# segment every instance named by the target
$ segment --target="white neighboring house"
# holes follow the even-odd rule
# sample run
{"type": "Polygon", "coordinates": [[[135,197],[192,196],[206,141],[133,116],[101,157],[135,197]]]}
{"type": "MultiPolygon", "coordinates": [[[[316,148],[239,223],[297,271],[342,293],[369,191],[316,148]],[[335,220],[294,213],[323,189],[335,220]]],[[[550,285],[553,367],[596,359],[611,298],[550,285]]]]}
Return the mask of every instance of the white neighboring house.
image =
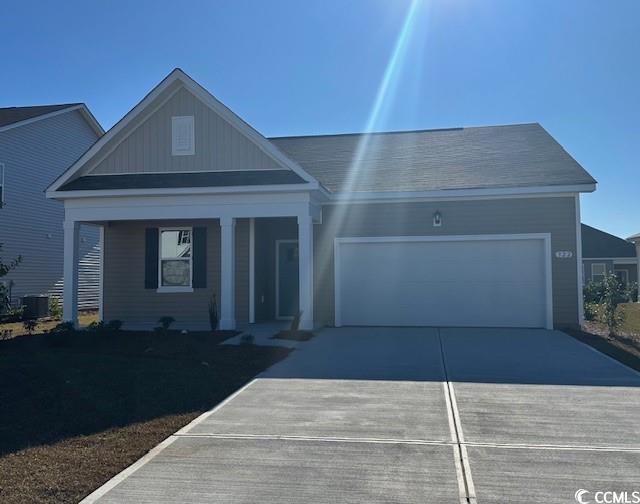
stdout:
{"type": "MultiPolygon", "coordinates": [[[[11,302],[16,305],[24,295],[50,294],[61,297],[63,292],[63,231],[64,209],[62,203],[45,198],[45,189],[58,174],[66,169],[102,136],[104,130],[83,103],[0,108],[0,241],[3,245],[1,255],[5,261],[22,255],[22,263],[1,280],[10,288],[11,302]]],[[[98,308],[100,263],[99,229],[94,226],[82,226],[80,241],[81,245],[81,259],[79,265],[79,307],[83,309],[98,308]]]]}

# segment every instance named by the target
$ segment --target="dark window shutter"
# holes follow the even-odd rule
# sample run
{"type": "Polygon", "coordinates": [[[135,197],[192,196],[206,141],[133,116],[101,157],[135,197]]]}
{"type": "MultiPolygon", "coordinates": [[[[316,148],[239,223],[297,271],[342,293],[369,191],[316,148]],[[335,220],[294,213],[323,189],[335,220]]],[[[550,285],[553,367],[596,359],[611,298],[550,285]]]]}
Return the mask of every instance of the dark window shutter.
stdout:
{"type": "Polygon", "coordinates": [[[207,286],[206,242],[206,227],[193,227],[193,239],[192,278],[192,284],[193,288],[206,288],[207,286]]]}
{"type": "Polygon", "coordinates": [[[158,228],[146,228],[145,233],[145,289],[154,289],[158,288],[158,278],[159,232],[158,228]]]}

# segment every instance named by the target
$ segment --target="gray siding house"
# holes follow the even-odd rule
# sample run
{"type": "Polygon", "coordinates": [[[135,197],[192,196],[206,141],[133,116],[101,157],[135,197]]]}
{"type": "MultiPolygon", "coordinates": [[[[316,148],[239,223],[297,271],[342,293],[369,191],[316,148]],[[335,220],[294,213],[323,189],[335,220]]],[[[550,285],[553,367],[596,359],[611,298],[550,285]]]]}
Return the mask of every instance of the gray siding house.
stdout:
{"type": "Polygon", "coordinates": [[[381,133],[265,138],[179,69],[172,72],[48,188],[46,196],[65,203],[65,320],[76,320],[78,292],[79,226],[88,222],[101,227],[104,238],[101,302],[103,319],[121,319],[128,328],[149,328],[163,315],[175,316],[177,328],[203,329],[208,326],[207,303],[217,297],[221,329],[301,315],[301,328],[356,325],[418,326],[557,327],[578,325],[582,317],[582,277],[580,193],[595,191],[596,181],[538,124],[381,133]]]}
{"type": "Polygon", "coordinates": [[[604,276],[612,273],[616,274],[623,283],[627,284],[638,282],[639,260],[636,247],[633,242],[633,236],[626,240],[584,224],[582,225],[583,276],[585,284],[591,281],[597,282],[602,280],[604,276]]]}
{"type": "MultiPolygon", "coordinates": [[[[41,106],[0,108],[0,182],[2,186],[0,212],[0,241],[3,245],[3,258],[10,259],[21,255],[23,260],[20,266],[2,279],[10,289],[12,303],[17,304],[23,295],[55,295],[61,297],[63,292],[63,234],[64,206],[59,202],[46,198],[45,191],[52,180],[73,163],[102,135],[103,131],[84,104],[65,104],[41,106]]],[[[80,308],[97,308],[99,297],[99,227],[83,225],[79,240],[79,256],[78,299],[80,308]]]]}

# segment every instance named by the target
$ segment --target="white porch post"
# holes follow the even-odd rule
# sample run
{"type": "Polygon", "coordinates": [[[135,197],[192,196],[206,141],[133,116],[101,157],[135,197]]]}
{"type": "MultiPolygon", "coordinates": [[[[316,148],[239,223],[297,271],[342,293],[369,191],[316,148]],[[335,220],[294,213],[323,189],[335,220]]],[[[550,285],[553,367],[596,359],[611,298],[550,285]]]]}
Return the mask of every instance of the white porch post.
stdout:
{"type": "Polygon", "coordinates": [[[221,285],[220,316],[219,327],[224,330],[235,329],[235,219],[230,217],[220,217],[221,235],[221,285]]]}
{"type": "Polygon", "coordinates": [[[79,239],[79,222],[73,221],[65,220],[63,225],[64,233],[63,287],[63,320],[77,325],[78,318],[78,273],[79,239]]]}
{"type": "Polygon", "coordinates": [[[313,225],[311,216],[302,214],[298,216],[298,233],[299,267],[299,308],[302,313],[300,324],[300,329],[307,330],[313,329],[314,322],[313,307],[313,225]]]}

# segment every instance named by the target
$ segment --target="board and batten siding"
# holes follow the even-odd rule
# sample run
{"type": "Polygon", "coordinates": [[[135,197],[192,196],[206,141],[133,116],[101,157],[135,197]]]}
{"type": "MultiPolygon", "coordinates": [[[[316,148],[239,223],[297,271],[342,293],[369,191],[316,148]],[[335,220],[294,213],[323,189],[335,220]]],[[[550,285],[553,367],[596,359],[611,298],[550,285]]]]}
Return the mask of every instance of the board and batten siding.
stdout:
{"type": "MultiPolygon", "coordinates": [[[[140,118],[116,135],[103,149],[104,155],[98,157],[84,172],[89,175],[140,173],[199,172],[273,169],[283,168],[238,130],[183,87],[179,87],[167,101],[147,117],[140,118]],[[172,120],[173,116],[194,116],[195,140],[195,155],[172,156],[172,120]]],[[[168,99],[163,95],[157,102],[168,99]]]]}
{"type": "MultiPolygon", "coordinates": [[[[322,224],[314,226],[314,278],[315,282],[314,305],[316,323],[322,325],[334,325],[334,237],[420,236],[550,233],[552,253],[559,250],[573,251],[573,257],[569,259],[552,258],[553,294],[553,318],[555,327],[578,325],[578,310],[575,201],[573,197],[541,197],[488,200],[332,205],[323,206],[322,224]],[[442,227],[433,227],[432,216],[437,211],[441,212],[443,221],[442,227]]],[[[464,310],[465,294],[460,292],[460,309],[464,310]]]]}
{"type": "MultiPolygon", "coordinates": [[[[0,241],[3,245],[2,256],[6,261],[21,254],[23,260],[20,266],[3,278],[6,283],[13,281],[12,298],[18,299],[25,295],[53,294],[62,297],[63,243],[63,230],[64,210],[63,203],[46,198],[44,192],[48,185],[96,141],[98,137],[79,112],[75,110],[0,132],[0,162],[5,164],[5,206],[0,209],[0,241]]],[[[79,308],[97,308],[99,292],[99,230],[95,227],[82,225],[80,231],[79,308]]]]}
{"type": "MultiPolygon", "coordinates": [[[[220,308],[220,227],[218,220],[136,221],[111,222],[104,227],[104,320],[122,320],[126,329],[148,329],[157,325],[159,317],[170,316],[175,318],[174,329],[209,330],[208,305],[214,293],[220,308]],[[192,292],[160,293],[153,289],[144,289],[145,270],[145,229],[151,227],[174,227],[206,226],[207,230],[207,286],[192,292]]],[[[248,263],[249,219],[237,219],[236,226],[236,318],[239,323],[248,322],[248,294],[249,290],[248,263]]]]}

